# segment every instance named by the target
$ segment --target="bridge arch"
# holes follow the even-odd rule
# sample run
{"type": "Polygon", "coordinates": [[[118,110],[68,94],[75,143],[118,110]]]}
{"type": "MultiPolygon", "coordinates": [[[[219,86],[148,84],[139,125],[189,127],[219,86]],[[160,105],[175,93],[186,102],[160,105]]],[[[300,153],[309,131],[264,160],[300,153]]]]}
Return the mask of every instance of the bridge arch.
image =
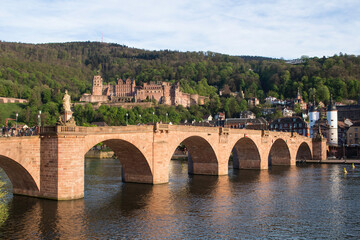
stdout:
{"type": "Polygon", "coordinates": [[[243,169],[260,169],[261,159],[258,148],[256,144],[251,138],[247,137],[242,137],[244,138],[239,139],[235,144],[232,151],[233,155],[233,166],[234,168],[243,169]]]}
{"type": "Polygon", "coordinates": [[[312,160],[312,155],[311,150],[307,142],[302,142],[299,147],[297,151],[296,157],[296,161],[312,160]]]}
{"type": "Polygon", "coordinates": [[[268,158],[269,164],[269,166],[274,165],[290,165],[291,163],[291,156],[289,148],[287,144],[283,139],[279,138],[272,144],[269,154],[268,158]]]}
{"type": "Polygon", "coordinates": [[[113,150],[120,162],[122,167],[122,180],[125,182],[153,183],[153,175],[150,164],[148,160],[143,153],[139,148],[139,147],[127,140],[118,138],[110,138],[108,139],[92,139],[91,143],[87,143],[87,148],[84,155],[94,146],[102,142],[112,150],[113,150]]]}
{"type": "Polygon", "coordinates": [[[170,165],[171,156],[175,151],[177,147],[181,144],[185,145],[188,152],[188,172],[192,174],[214,175],[218,175],[218,160],[215,152],[209,141],[202,137],[194,135],[195,136],[188,136],[176,142],[170,151],[171,155],[169,159],[169,163],[170,165]]]}
{"type": "Polygon", "coordinates": [[[8,157],[1,155],[0,156],[0,168],[2,168],[5,172],[10,180],[13,186],[13,193],[16,194],[33,195],[37,195],[39,192],[39,188],[37,184],[32,176],[25,167],[24,167],[16,161],[8,157]]]}

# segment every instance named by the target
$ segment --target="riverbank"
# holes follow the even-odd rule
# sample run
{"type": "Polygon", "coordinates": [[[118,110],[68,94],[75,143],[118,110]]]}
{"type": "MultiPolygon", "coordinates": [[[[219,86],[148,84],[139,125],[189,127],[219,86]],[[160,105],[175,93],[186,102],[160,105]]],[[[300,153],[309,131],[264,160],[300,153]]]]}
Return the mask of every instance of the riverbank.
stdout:
{"type": "Polygon", "coordinates": [[[356,164],[360,164],[360,159],[336,159],[332,160],[305,160],[306,163],[311,163],[328,164],[352,164],[352,163],[356,164]]]}

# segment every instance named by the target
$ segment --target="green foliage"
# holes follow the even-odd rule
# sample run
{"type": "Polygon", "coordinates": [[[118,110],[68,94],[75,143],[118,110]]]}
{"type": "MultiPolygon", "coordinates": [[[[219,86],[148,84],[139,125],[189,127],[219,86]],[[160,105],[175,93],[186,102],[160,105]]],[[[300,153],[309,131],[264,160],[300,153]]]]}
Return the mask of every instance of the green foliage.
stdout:
{"type": "MultiPolygon", "coordinates": [[[[38,111],[42,110],[41,120],[46,125],[52,125],[57,121],[62,102],[61,100],[65,89],[69,90],[72,100],[77,101],[83,93],[91,93],[92,78],[94,74],[101,74],[106,83],[114,84],[118,78],[130,78],[135,79],[137,85],[152,81],[166,81],[174,83],[179,82],[182,90],[187,93],[208,96],[209,100],[204,107],[199,106],[185,109],[161,107],[151,110],[156,112],[155,121],[166,121],[165,116],[166,111],[174,124],[186,120],[201,120],[204,114],[215,114],[220,111],[225,111],[228,116],[237,117],[240,111],[247,109],[246,102],[233,97],[226,99],[217,95],[218,90],[225,87],[232,92],[244,92],[246,98],[257,97],[261,100],[266,96],[271,96],[279,98],[294,98],[299,88],[306,101],[312,101],[315,91],[317,101],[328,102],[331,96],[337,101],[345,99],[357,100],[360,92],[360,56],[346,55],[318,58],[303,57],[300,64],[289,64],[282,60],[257,57],[239,57],[210,52],[149,51],[127,47],[122,45],[93,42],[56,43],[52,44],[28,44],[0,42],[0,96],[22,98],[29,99],[29,104],[15,111],[19,112],[19,120],[30,125],[36,124],[38,111]]],[[[89,105],[75,107],[74,115],[80,125],[87,124],[93,121],[104,121],[110,125],[126,125],[125,115],[128,111],[128,124],[152,122],[152,113],[145,109],[128,110],[103,107],[96,111],[89,105]]],[[[14,114],[14,109],[0,109],[0,120],[4,123],[6,117],[14,114]]]]}
{"type": "MultiPolygon", "coordinates": [[[[6,199],[7,191],[4,189],[5,183],[2,179],[1,177],[0,180],[0,227],[4,224],[7,219],[9,214],[8,211],[8,207],[6,199]]],[[[2,171],[4,170],[0,169],[2,173],[2,171]]]]}
{"type": "Polygon", "coordinates": [[[330,98],[330,93],[328,87],[324,85],[320,85],[317,89],[317,97],[318,101],[321,101],[326,104],[329,102],[330,98]]]}
{"type": "MultiPolygon", "coordinates": [[[[15,103],[8,103],[6,104],[0,104],[0,126],[5,125],[6,119],[7,118],[17,119],[16,118],[16,113],[20,113],[19,114],[18,122],[24,122],[23,119],[20,118],[20,115],[26,105],[25,104],[15,103]]],[[[15,121],[14,122],[15,124],[15,121]]]]}

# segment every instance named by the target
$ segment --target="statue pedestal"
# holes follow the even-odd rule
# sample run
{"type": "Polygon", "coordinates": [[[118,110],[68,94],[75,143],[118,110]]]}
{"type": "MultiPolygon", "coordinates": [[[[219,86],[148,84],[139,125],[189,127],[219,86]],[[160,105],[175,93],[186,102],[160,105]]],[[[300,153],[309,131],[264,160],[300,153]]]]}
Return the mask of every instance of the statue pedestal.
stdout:
{"type": "Polygon", "coordinates": [[[58,120],[57,125],[66,126],[76,126],[76,123],[73,117],[72,116],[73,112],[71,111],[65,111],[64,114],[63,112],[59,118],[59,122],[58,120]]]}
{"type": "Polygon", "coordinates": [[[71,111],[65,111],[65,112],[61,114],[62,121],[65,122],[69,121],[72,117],[73,112],[71,111]]]}

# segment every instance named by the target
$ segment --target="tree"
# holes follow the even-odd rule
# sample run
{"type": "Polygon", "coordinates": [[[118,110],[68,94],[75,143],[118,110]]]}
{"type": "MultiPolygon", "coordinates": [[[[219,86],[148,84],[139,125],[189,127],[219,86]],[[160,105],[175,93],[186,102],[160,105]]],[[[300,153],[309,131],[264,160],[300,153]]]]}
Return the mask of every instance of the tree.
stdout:
{"type": "Polygon", "coordinates": [[[296,115],[300,116],[302,111],[301,106],[299,103],[295,104],[294,109],[294,110],[296,114],[296,115]]]}
{"type": "Polygon", "coordinates": [[[9,214],[8,213],[8,206],[6,202],[6,197],[7,193],[4,189],[5,182],[0,178],[0,227],[4,224],[7,219],[9,214]]]}
{"type": "Polygon", "coordinates": [[[316,93],[317,91],[317,96],[318,100],[324,102],[326,105],[329,102],[330,98],[330,94],[329,90],[326,85],[322,85],[318,87],[316,93]]]}

